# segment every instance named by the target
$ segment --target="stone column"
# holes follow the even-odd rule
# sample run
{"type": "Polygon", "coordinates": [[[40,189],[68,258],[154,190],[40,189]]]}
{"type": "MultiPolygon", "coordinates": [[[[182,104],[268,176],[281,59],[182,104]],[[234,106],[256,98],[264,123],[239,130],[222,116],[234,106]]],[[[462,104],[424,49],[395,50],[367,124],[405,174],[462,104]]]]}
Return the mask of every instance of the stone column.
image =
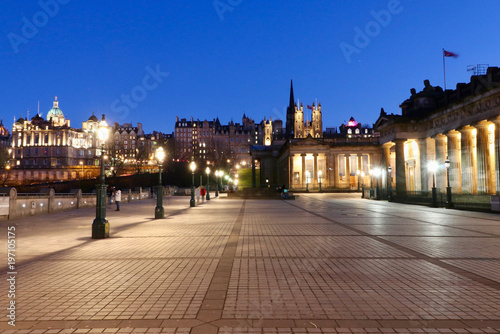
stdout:
{"type": "Polygon", "coordinates": [[[427,165],[428,165],[427,152],[427,138],[421,138],[416,140],[418,146],[419,154],[420,179],[420,191],[425,192],[430,191],[429,182],[428,170],[427,165]]]}
{"type": "Polygon", "coordinates": [[[404,146],[406,139],[398,139],[394,141],[396,145],[396,167],[395,165],[396,171],[396,194],[406,194],[406,169],[405,165],[404,146]]]}
{"type": "Polygon", "coordinates": [[[477,170],[478,192],[480,194],[495,194],[496,190],[495,183],[495,176],[494,155],[490,147],[493,146],[493,139],[490,135],[489,131],[489,127],[492,123],[486,121],[482,121],[475,126],[477,129],[477,170]]]}
{"type": "Polygon", "coordinates": [[[496,195],[500,194],[500,116],[497,116],[492,122],[494,123],[495,127],[494,131],[495,151],[495,173],[496,191],[496,195]]]}
{"type": "Polygon", "coordinates": [[[290,190],[293,186],[294,174],[294,166],[293,162],[294,156],[293,154],[290,154],[289,159],[289,183],[288,187],[290,190]]]}
{"type": "Polygon", "coordinates": [[[315,188],[319,188],[318,175],[318,153],[314,153],[313,155],[314,159],[313,172],[311,185],[313,186],[313,190],[315,188]]]}
{"type": "Polygon", "coordinates": [[[462,175],[461,179],[462,181],[462,194],[477,194],[477,171],[476,148],[476,139],[473,133],[475,129],[471,126],[467,126],[460,129],[461,137],[461,159],[462,169],[461,167],[462,175]]]}
{"type": "Polygon", "coordinates": [[[302,182],[301,183],[301,187],[305,189],[306,187],[306,165],[305,160],[306,154],[301,154],[302,160],[302,173],[301,178],[302,182]]]}
{"type": "Polygon", "coordinates": [[[436,187],[439,192],[446,192],[446,172],[444,167],[444,163],[446,159],[447,153],[447,138],[444,134],[439,134],[434,137],[435,141],[436,162],[438,166],[436,173],[436,187]]]}
{"type": "Polygon", "coordinates": [[[395,170],[395,166],[392,166],[391,165],[391,158],[390,160],[391,154],[391,148],[393,144],[394,143],[390,142],[382,145],[383,153],[383,160],[382,164],[383,168],[383,172],[382,175],[385,175],[387,172],[387,179],[383,184],[383,188],[388,188],[388,182],[391,182],[391,175],[388,174],[388,167],[390,166],[392,167],[391,168],[395,170]]]}
{"type": "Polygon", "coordinates": [[[461,178],[461,153],[460,151],[461,143],[460,139],[461,135],[459,131],[454,130],[447,132],[448,154],[448,158],[450,161],[449,175],[450,179],[450,185],[452,193],[456,193],[461,194],[462,185],[461,178]]]}
{"type": "Polygon", "coordinates": [[[346,164],[346,171],[345,171],[346,182],[348,185],[349,190],[351,186],[350,179],[351,181],[350,164],[350,154],[345,154],[346,164]]]}
{"type": "Polygon", "coordinates": [[[339,163],[338,154],[332,154],[332,180],[333,184],[331,185],[335,188],[338,188],[339,186],[339,163]]]}

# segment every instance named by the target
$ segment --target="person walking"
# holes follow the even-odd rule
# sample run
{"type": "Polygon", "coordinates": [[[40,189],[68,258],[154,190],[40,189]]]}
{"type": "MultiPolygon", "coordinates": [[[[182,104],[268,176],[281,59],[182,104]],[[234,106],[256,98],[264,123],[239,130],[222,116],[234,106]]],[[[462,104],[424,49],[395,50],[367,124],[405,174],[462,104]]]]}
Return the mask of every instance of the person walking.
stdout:
{"type": "Polygon", "coordinates": [[[114,193],[114,197],[115,201],[117,207],[115,211],[120,211],[121,194],[121,190],[120,189],[116,189],[114,193]]]}

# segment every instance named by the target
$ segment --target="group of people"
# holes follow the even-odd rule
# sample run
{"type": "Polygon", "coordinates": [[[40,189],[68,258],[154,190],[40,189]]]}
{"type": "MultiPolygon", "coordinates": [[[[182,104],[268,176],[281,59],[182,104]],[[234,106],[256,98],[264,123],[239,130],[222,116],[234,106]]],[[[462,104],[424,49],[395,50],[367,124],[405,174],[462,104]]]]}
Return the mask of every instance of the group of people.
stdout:
{"type": "Polygon", "coordinates": [[[113,198],[116,204],[116,210],[114,211],[120,211],[121,194],[121,190],[113,186],[112,188],[111,186],[110,200],[110,204],[112,204],[113,200],[113,198]]]}

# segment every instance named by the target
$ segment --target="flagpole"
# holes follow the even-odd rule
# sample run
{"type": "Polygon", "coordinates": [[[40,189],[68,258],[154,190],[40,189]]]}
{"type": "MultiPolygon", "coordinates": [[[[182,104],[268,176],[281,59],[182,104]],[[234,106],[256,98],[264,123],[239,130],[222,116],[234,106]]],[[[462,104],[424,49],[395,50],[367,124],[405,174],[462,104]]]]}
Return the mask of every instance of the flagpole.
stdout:
{"type": "Polygon", "coordinates": [[[443,49],[443,53],[442,51],[443,59],[443,64],[444,80],[444,91],[446,91],[446,75],[445,60],[445,56],[444,47],[443,49]]]}

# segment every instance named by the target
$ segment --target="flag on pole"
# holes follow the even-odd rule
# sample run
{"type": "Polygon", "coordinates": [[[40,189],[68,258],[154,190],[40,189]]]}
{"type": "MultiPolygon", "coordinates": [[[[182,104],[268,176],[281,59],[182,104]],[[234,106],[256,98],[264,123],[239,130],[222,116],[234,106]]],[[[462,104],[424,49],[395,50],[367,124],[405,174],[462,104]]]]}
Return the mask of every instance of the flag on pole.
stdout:
{"type": "Polygon", "coordinates": [[[312,111],[313,108],[311,106],[307,105],[307,109],[311,109],[312,111]]]}
{"type": "Polygon", "coordinates": [[[447,51],[443,49],[444,55],[444,57],[456,57],[454,58],[458,57],[458,54],[451,52],[447,51]]]}

